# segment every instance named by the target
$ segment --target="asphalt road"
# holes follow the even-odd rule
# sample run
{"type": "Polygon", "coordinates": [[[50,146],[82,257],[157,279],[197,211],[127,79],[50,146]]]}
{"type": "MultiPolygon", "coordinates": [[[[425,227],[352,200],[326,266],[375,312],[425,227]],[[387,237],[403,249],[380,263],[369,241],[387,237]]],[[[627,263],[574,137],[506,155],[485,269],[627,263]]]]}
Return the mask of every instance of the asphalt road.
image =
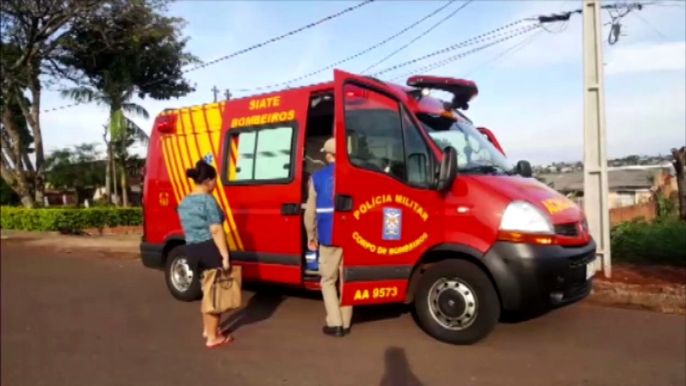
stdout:
{"type": "Polygon", "coordinates": [[[518,385],[534,386],[601,385],[681,386],[686,384],[686,318],[641,311],[604,308],[579,303],[530,321],[516,324],[500,324],[495,332],[479,345],[467,347],[450,346],[433,340],[418,329],[408,314],[397,315],[395,307],[358,309],[352,335],[339,340],[322,335],[323,306],[316,296],[284,294],[284,290],[266,288],[244,294],[250,298],[246,312],[231,318],[237,340],[233,345],[213,350],[204,349],[198,303],[176,302],[167,292],[161,272],[144,269],[138,261],[94,258],[85,253],[66,254],[45,249],[29,249],[3,241],[1,256],[1,385],[6,386],[43,385],[55,386],[208,385],[245,386],[290,385],[419,386],[518,385]]]}

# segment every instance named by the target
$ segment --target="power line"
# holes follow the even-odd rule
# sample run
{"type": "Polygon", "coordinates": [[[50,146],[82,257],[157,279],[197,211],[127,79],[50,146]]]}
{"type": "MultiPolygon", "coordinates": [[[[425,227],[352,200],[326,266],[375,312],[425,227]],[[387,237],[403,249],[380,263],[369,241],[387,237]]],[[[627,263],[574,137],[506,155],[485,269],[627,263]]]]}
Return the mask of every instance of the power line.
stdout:
{"type": "Polygon", "coordinates": [[[319,69],[293,79],[269,85],[248,89],[239,89],[236,91],[247,92],[259,91],[287,85],[292,83],[315,75],[359,57],[387,43],[413,28],[424,21],[438,13],[457,0],[450,0],[447,4],[443,5],[429,14],[411,24],[400,31],[378,43],[367,48],[355,54],[337,62],[331,64],[319,69]]]}
{"type": "Polygon", "coordinates": [[[510,54],[514,55],[516,53],[535,40],[543,31],[539,30],[527,38],[510,47],[498,55],[483,63],[475,68],[471,71],[467,72],[464,76],[466,78],[470,76],[489,65],[494,63],[510,54]]]}
{"type": "Polygon", "coordinates": [[[632,15],[633,15],[644,23],[658,35],[664,39],[669,40],[666,35],[665,35],[661,32],[644,18],[637,13],[633,13],[632,15]]]}
{"type": "MultiPolygon", "coordinates": [[[[426,59],[472,45],[498,37],[503,35],[503,30],[521,22],[521,20],[504,26],[490,32],[485,33],[467,40],[444,48],[425,55],[405,62],[400,63],[372,74],[376,76],[413,64],[426,59]]],[[[514,35],[511,35],[503,39],[496,40],[496,43],[506,40],[519,35],[517,32],[527,32],[533,28],[531,26],[517,28],[513,31],[514,35]]],[[[534,28],[540,28],[540,24],[535,24],[534,28]]]]}
{"type": "Polygon", "coordinates": [[[414,38],[409,42],[397,49],[379,61],[373,64],[361,72],[362,75],[371,69],[384,62],[420,39],[428,34],[443,23],[454,16],[472,2],[474,0],[468,0],[456,10],[449,14],[445,17],[423,32],[419,35],[414,38]]]}
{"type": "Polygon", "coordinates": [[[493,46],[504,41],[506,41],[529,32],[536,29],[541,28],[541,24],[537,24],[518,29],[516,33],[515,32],[502,38],[489,43],[447,58],[433,63],[421,68],[392,78],[391,80],[395,80],[408,77],[420,73],[425,73],[441,67],[460,59],[493,46]]]}
{"type": "MultiPolygon", "coordinates": [[[[186,70],[182,71],[183,73],[187,73],[208,67],[218,63],[246,53],[253,50],[257,49],[291,36],[320,25],[324,23],[332,20],[352,11],[356,10],[375,1],[376,0],[365,0],[365,1],[323,18],[265,41],[221,57],[186,70]]],[[[45,110],[42,112],[45,113],[61,110],[79,105],[82,103],[73,103],[75,104],[66,105],[45,110]]],[[[146,83],[144,86],[148,86],[160,82],[161,79],[146,83]]]]}

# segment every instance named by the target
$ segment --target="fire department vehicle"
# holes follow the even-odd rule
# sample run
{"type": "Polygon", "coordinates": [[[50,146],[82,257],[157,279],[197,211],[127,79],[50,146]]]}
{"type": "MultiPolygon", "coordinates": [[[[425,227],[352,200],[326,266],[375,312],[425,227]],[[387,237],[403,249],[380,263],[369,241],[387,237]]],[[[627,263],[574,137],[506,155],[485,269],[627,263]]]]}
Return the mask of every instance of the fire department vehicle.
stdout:
{"type": "Polygon", "coordinates": [[[591,292],[596,250],[581,209],[568,199],[531,177],[531,166],[527,161],[509,162],[491,130],[478,128],[463,114],[478,91],[473,81],[425,76],[410,77],[405,87],[336,70],[332,82],[195,107],[165,110],[155,120],[146,163],[144,189],[144,234],[140,248],[144,266],[164,269],[169,291],[178,300],[191,301],[200,298],[199,274],[193,271],[184,250],[184,236],[175,207],[193,188],[193,182],[185,177],[185,171],[201,158],[218,168],[218,186],[213,195],[226,213],[225,227],[233,264],[241,265],[245,281],[270,282],[318,290],[320,278],[308,255],[303,219],[309,175],[325,166],[320,149],[328,137],[335,136],[336,146],[333,244],[345,249],[341,282],[342,304],[358,306],[402,302],[411,304],[422,329],[436,339],[453,344],[471,344],[484,338],[494,329],[502,313],[546,310],[582,299],[591,292]],[[433,90],[451,94],[448,102],[431,96],[433,90]]]}

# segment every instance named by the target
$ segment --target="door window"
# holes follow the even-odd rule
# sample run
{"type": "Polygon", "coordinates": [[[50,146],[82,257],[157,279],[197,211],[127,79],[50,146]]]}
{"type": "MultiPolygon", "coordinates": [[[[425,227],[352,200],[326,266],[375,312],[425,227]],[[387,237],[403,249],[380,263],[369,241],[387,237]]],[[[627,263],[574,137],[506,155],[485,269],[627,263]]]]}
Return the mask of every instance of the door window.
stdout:
{"type": "Polygon", "coordinates": [[[417,128],[396,100],[376,92],[347,84],[344,88],[345,102],[345,117],[346,133],[348,140],[348,156],[352,165],[364,169],[391,176],[406,183],[420,187],[426,187],[429,183],[429,159],[430,153],[417,128]]]}

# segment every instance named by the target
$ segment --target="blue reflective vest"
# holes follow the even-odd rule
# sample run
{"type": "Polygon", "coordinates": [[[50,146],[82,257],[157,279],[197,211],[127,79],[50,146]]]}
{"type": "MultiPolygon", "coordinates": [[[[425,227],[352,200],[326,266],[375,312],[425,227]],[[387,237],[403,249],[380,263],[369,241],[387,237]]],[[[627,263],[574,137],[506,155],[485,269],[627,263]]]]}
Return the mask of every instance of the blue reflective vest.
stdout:
{"type": "Polygon", "coordinates": [[[317,171],[312,174],[312,181],[316,194],[316,213],[318,241],[319,245],[332,246],[333,230],[334,194],[334,164],[332,163],[325,168],[317,171]]]}

